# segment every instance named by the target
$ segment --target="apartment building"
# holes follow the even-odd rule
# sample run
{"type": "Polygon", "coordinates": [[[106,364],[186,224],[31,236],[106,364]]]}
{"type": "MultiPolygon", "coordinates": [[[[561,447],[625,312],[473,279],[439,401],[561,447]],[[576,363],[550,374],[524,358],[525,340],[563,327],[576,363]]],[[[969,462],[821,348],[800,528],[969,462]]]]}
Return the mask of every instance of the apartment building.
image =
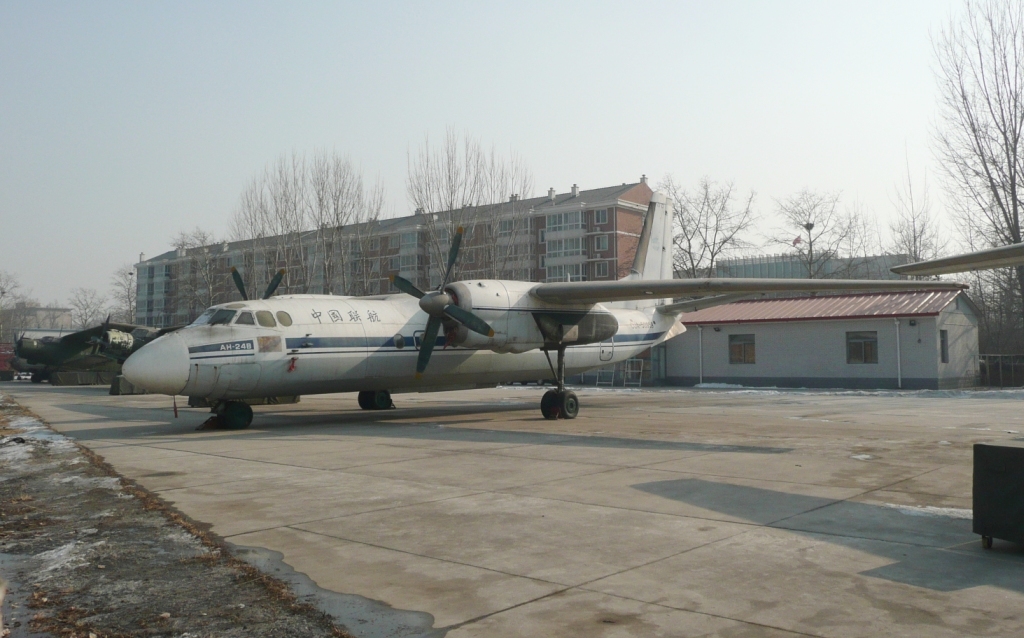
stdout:
{"type": "MultiPolygon", "coordinates": [[[[441,279],[450,238],[442,219],[454,218],[446,213],[435,215],[418,211],[412,215],[348,227],[305,231],[288,237],[280,236],[170,251],[136,264],[138,288],[137,323],[154,327],[188,323],[210,305],[240,299],[229,274],[233,266],[243,275],[251,294],[259,294],[274,271],[284,267],[288,272],[277,294],[323,293],[365,295],[394,292],[389,276],[399,274],[423,288],[435,287],[441,279]]],[[[652,192],[645,176],[637,182],[586,190],[574,185],[568,192],[558,193],[553,187],[544,196],[522,199],[513,194],[508,201],[457,213],[466,229],[458,266],[458,278],[496,278],[534,281],[613,280],[628,274],[652,192]]]]}

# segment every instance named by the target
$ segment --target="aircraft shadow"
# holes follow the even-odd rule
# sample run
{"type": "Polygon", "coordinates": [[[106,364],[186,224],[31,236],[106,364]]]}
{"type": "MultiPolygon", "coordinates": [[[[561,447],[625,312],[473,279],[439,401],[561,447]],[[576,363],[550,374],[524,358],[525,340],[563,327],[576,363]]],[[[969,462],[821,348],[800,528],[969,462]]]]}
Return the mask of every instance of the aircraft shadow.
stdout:
{"type": "Polygon", "coordinates": [[[896,508],[787,493],[764,489],[695,479],[678,479],[632,485],[635,489],[774,528],[787,530],[893,560],[889,565],[861,572],[865,575],[943,592],[956,591],[985,584],[1024,593],[1024,556],[1016,545],[998,542],[994,550],[982,550],[978,536],[972,533],[970,520],[939,516],[908,514],[896,508]]]}
{"type": "MultiPolygon", "coordinates": [[[[146,422],[133,425],[97,426],[70,432],[72,436],[83,441],[99,439],[121,439],[126,443],[140,442],[150,436],[194,435],[215,438],[243,436],[248,440],[271,439],[289,435],[313,434],[322,436],[382,438],[518,445],[546,445],[645,450],[676,450],[710,452],[741,452],[759,454],[777,454],[791,452],[790,448],[757,446],[709,444],[693,442],[491,429],[459,426],[475,423],[488,423],[494,420],[489,416],[476,420],[460,419],[457,425],[446,425],[436,421],[448,417],[521,410],[537,411],[534,405],[469,404],[443,407],[420,407],[376,412],[348,411],[304,413],[300,410],[258,413],[253,428],[245,431],[213,430],[196,433],[193,428],[208,417],[208,410],[182,410],[182,418],[175,421],[165,409],[159,409],[70,403],[58,405],[62,409],[102,419],[146,422]],[[420,419],[424,421],[395,423],[395,419],[420,419]]],[[[560,421],[551,423],[556,430],[560,421]]]]}

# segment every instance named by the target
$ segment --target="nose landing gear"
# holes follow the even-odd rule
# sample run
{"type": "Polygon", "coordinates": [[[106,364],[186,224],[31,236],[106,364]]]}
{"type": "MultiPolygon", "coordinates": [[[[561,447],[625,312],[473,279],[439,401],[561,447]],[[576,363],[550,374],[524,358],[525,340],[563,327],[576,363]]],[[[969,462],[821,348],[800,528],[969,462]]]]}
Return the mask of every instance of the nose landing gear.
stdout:
{"type": "Polygon", "coordinates": [[[358,401],[359,407],[365,410],[378,410],[391,409],[395,407],[389,391],[384,390],[378,391],[360,391],[358,394],[358,401]]]}
{"type": "Polygon", "coordinates": [[[547,391],[543,396],[541,402],[541,412],[545,419],[574,419],[578,415],[579,407],[579,401],[577,396],[574,392],[566,390],[564,384],[564,366],[565,346],[559,346],[557,350],[557,371],[553,365],[552,367],[548,349],[544,351],[556,379],[557,389],[547,391]]]}
{"type": "Polygon", "coordinates": [[[216,429],[230,429],[234,430],[248,428],[253,418],[252,408],[247,403],[240,401],[217,402],[212,411],[214,414],[198,427],[197,430],[216,429]]]}

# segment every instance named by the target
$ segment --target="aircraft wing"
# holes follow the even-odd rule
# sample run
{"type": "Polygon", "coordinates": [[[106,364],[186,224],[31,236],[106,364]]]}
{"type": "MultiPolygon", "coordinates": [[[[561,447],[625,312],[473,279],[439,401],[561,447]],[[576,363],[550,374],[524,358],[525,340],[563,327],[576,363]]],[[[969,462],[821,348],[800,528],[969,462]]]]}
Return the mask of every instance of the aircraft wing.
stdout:
{"type": "Polygon", "coordinates": [[[103,324],[75,332],[65,335],[60,338],[61,342],[69,345],[80,344],[83,348],[88,345],[91,339],[96,339],[100,338],[107,327],[119,330],[126,332],[130,332],[138,327],[131,324],[124,324],[112,322],[105,327],[103,324]]]}
{"type": "Polygon", "coordinates": [[[1018,243],[949,257],[903,265],[891,268],[892,272],[903,275],[934,275],[963,272],[971,270],[986,269],[1024,265],[1024,243],[1018,243]]]}
{"type": "Polygon", "coordinates": [[[750,278],[702,278],[697,279],[593,281],[579,282],[563,282],[539,284],[530,290],[531,295],[545,302],[566,305],[649,299],[660,299],[707,295],[730,295],[768,293],[867,292],[889,292],[904,291],[966,289],[967,285],[954,282],[897,280],[786,279],[750,278]]]}

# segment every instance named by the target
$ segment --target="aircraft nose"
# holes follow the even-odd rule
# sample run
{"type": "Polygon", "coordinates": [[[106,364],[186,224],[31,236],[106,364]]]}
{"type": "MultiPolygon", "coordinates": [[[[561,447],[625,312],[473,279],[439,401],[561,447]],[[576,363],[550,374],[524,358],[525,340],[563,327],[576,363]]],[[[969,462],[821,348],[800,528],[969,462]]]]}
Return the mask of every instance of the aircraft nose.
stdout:
{"type": "Polygon", "coordinates": [[[122,367],[122,373],[129,382],[150,392],[169,395],[174,395],[180,392],[188,382],[190,366],[188,348],[181,336],[171,333],[160,337],[144,346],[127,358],[122,367]]]}

